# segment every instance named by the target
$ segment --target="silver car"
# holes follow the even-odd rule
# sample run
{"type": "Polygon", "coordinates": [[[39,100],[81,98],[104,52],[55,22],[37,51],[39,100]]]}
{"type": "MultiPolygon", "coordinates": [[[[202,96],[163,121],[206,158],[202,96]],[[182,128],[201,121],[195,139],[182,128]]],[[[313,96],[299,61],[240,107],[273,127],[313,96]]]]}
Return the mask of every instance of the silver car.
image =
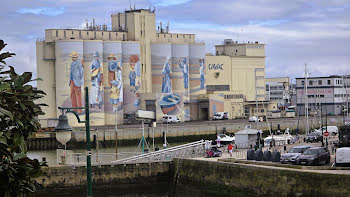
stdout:
{"type": "Polygon", "coordinates": [[[309,146],[305,145],[307,146],[296,146],[290,149],[287,153],[281,155],[283,156],[280,157],[280,161],[283,165],[283,163],[290,163],[295,164],[298,157],[300,155],[306,150],[314,146],[309,146]]]}

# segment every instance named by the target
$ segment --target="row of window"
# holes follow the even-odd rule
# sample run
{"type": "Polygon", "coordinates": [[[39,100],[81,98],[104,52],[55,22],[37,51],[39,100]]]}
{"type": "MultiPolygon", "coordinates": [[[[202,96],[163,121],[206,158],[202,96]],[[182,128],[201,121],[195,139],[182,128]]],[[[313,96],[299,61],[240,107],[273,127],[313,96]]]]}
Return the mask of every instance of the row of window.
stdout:
{"type": "Polygon", "coordinates": [[[335,97],[346,97],[350,96],[350,94],[335,94],[335,97]]]}
{"type": "MultiPolygon", "coordinates": [[[[109,38],[110,40],[112,35],[111,34],[115,32],[107,32],[109,33],[108,36],[109,34],[109,38]]],[[[67,36],[67,31],[64,31],[64,38],[68,37],[67,36]]],[[[56,37],[59,37],[58,33],[59,34],[58,30],[56,30],[56,37]]],[[[79,37],[83,36],[82,35],[82,31],[79,31],[79,37]]],[[[94,37],[96,40],[96,31],[94,31],[94,37]]],[[[89,35],[89,31],[86,31],[86,35],[88,36],[89,35]]],[[[125,34],[123,34],[123,40],[125,40],[125,34]]],[[[75,34],[74,33],[74,31],[71,31],[71,35],[75,34]]],[[[104,35],[104,32],[101,32],[102,36],[104,35]]],[[[118,33],[115,33],[115,36],[118,36],[118,33]]],[[[73,39],[72,37],[71,39],[73,39]]]]}
{"type": "Polygon", "coordinates": [[[224,99],[238,99],[243,98],[243,94],[236,94],[232,95],[224,95],[224,99]]]}
{"type": "MultiPolygon", "coordinates": [[[[309,81],[309,85],[322,85],[323,81],[321,80],[307,80],[309,81]]],[[[327,85],[331,85],[331,80],[327,80],[327,85]]],[[[302,80],[301,83],[302,87],[304,84],[304,80],[302,80]]]]}
{"type": "MultiPolygon", "coordinates": [[[[157,37],[161,37],[159,35],[161,34],[157,34],[157,37]]],[[[164,38],[166,37],[166,34],[163,34],[164,38]]],[[[173,34],[170,34],[172,39],[173,35],[173,34]]],[[[185,35],[183,33],[183,38],[185,38],[185,35]]],[[[176,35],[177,38],[179,38],[179,35],[176,35]]],[[[189,38],[191,38],[191,35],[189,35],[189,38]]],[[[142,35],[142,32],[141,33],[142,35]]]]}
{"type": "Polygon", "coordinates": [[[228,91],[230,90],[230,86],[228,85],[207,85],[207,91],[228,91]]]}
{"type": "Polygon", "coordinates": [[[318,98],[316,97],[320,98],[324,98],[324,95],[308,95],[308,98],[316,98],[314,97],[318,98]]]}

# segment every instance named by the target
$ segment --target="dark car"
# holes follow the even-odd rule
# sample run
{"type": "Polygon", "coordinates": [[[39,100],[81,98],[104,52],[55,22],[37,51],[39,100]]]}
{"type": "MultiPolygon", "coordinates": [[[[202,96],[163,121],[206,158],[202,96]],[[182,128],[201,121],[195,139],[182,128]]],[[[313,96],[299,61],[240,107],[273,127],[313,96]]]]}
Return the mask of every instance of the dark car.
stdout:
{"type": "Polygon", "coordinates": [[[306,165],[318,165],[329,164],[330,162],[330,152],[324,147],[313,147],[315,148],[310,148],[308,149],[302,154],[297,158],[296,162],[297,164],[306,165]]]}
{"type": "Polygon", "coordinates": [[[288,162],[295,164],[296,159],[304,152],[308,149],[312,147],[313,146],[309,146],[305,145],[307,146],[295,146],[288,151],[288,153],[282,154],[281,159],[280,157],[280,162],[283,163],[290,163],[288,162]]]}
{"type": "Polygon", "coordinates": [[[312,132],[307,135],[306,141],[307,143],[309,142],[313,143],[311,142],[321,142],[323,137],[321,132],[317,131],[316,132],[312,132]]]}

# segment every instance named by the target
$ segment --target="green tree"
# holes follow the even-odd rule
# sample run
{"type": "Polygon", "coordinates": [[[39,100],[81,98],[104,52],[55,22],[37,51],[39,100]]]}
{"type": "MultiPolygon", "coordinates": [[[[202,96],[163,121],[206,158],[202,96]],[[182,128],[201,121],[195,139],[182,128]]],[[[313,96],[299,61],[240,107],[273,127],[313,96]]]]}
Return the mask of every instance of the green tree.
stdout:
{"type": "Polygon", "coordinates": [[[36,190],[35,186],[36,182],[33,178],[40,176],[41,172],[41,166],[46,165],[45,163],[39,163],[37,159],[32,160],[26,156],[27,150],[26,145],[26,141],[31,134],[40,128],[40,124],[36,117],[44,114],[40,107],[46,104],[35,104],[34,101],[46,95],[43,91],[37,90],[27,83],[32,82],[32,73],[26,71],[21,75],[17,74],[13,67],[9,66],[9,70],[5,68],[6,64],[5,59],[15,55],[9,52],[1,53],[2,49],[7,45],[0,39],[0,196],[11,197],[16,196],[32,196],[36,190]]]}

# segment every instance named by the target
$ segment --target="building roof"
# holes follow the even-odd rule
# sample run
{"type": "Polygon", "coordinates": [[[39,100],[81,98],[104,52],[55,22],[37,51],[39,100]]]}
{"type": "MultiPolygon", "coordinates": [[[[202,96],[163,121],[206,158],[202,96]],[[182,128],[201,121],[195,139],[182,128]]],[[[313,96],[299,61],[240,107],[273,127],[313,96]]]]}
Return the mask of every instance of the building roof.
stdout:
{"type": "Polygon", "coordinates": [[[238,132],[235,133],[235,135],[247,135],[248,133],[248,135],[252,134],[256,135],[259,131],[255,129],[246,129],[242,130],[238,132]]]}

